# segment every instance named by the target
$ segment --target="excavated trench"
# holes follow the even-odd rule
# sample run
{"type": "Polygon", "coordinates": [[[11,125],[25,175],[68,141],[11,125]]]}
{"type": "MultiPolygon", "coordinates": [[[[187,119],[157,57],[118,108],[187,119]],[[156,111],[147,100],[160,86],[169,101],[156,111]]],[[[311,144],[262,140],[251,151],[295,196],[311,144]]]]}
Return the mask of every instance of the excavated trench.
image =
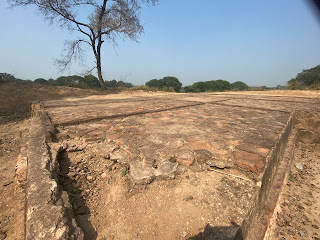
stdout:
{"type": "MultiPolygon", "coordinates": [[[[283,181],[291,160],[290,150],[294,141],[294,135],[289,139],[293,125],[293,118],[291,118],[268,157],[269,164],[262,178],[261,189],[256,185],[257,183],[254,179],[250,179],[237,169],[222,166],[210,168],[197,169],[180,166],[174,178],[165,177],[154,180],[148,184],[135,184],[129,176],[130,164],[112,158],[112,149],[109,153],[101,152],[101,145],[108,149],[113,148],[101,141],[97,143],[69,142],[65,143],[68,147],[58,155],[59,169],[59,183],[68,194],[77,223],[84,233],[85,239],[108,239],[164,239],[242,239],[243,228],[247,234],[258,235],[265,232],[267,225],[263,216],[268,214],[265,208],[266,204],[272,205],[276,202],[268,203],[270,194],[280,194],[272,187],[275,181],[283,181]],[[282,163],[284,172],[279,172],[278,168],[282,163]],[[285,153],[285,149],[289,149],[289,153],[285,153]],[[290,146],[286,146],[288,141],[290,146]]],[[[153,166],[156,170],[159,166],[153,166]]]]}
{"type": "Polygon", "coordinates": [[[68,156],[68,152],[62,150],[57,156],[57,160],[59,165],[58,174],[59,178],[58,183],[60,187],[61,187],[63,191],[67,192],[72,209],[73,215],[78,225],[84,233],[84,239],[96,239],[97,234],[90,221],[89,222],[90,212],[83,195],[83,191],[79,188],[79,184],[76,179],[70,176],[70,170],[72,171],[74,167],[70,160],[68,156]]]}
{"type": "MultiPolygon", "coordinates": [[[[210,101],[203,99],[201,104],[195,103],[196,98],[192,97],[192,103],[188,105],[186,96],[177,107],[154,111],[148,110],[148,101],[144,99],[145,109],[140,113],[124,114],[125,108],[120,103],[120,114],[116,113],[107,117],[96,114],[93,122],[81,115],[78,121],[74,116],[55,122],[60,113],[59,103],[52,103],[54,107],[47,112],[40,108],[36,108],[34,115],[39,117],[36,121],[41,122],[45,148],[39,149],[37,156],[52,155],[43,171],[46,175],[48,170],[51,176],[58,172],[58,188],[54,187],[54,178],[50,180],[51,197],[44,208],[51,209],[51,202],[60,209],[62,219],[73,215],[76,222],[70,227],[71,220],[60,220],[52,223],[55,229],[52,233],[53,239],[63,235],[62,239],[237,239],[267,239],[271,233],[276,206],[291,165],[295,139],[294,122],[294,111],[285,111],[283,104],[278,109],[269,109],[271,105],[276,103],[277,99],[260,99],[266,107],[258,107],[255,99],[248,96],[244,107],[239,105],[237,98],[219,98],[216,102],[225,101],[223,105],[212,102],[211,96],[206,95],[210,101]],[[65,199],[60,203],[61,191],[67,193],[73,214],[63,214],[69,209],[65,199]],[[58,141],[52,143],[52,137],[58,141]],[[54,124],[58,131],[53,130],[54,124]]],[[[34,216],[38,209],[36,201],[28,201],[26,226],[28,239],[40,239],[31,233],[34,216]]],[[[118,102],[114,100],[108,111],[116,109],[118,102]]],[[[27,198],[35,198],[35,191],[29,191],[27,198]]],[[[293,100],[288,99],[286,104],[291,104],[293,100]]],[[[42,236],[40,226],[38,236],[42,236]]],[[[28,173],[31,177],[36,171],[28,173]]],[[[31,181],[29,189],[35,184],[31,181]]]]}
{"type": "Polygon", "coordinates": [[[152,239],[156,238],[165,239],[180,239],[184,238],[193,239],[203,235],[218,235],[226,239],[233,239],[254,198],[256,189],[254,185],[249,181],[233,178],[208,171],[196,172],[186,169],[182,169],[175,179],[157,179],[148,185],[134,185],[126,172],[128,168],[124,164],[114,163],[110,160],[93,156],[94,149],[80,151],[68,153],[64,152],[60,161],[63,167],[62,174],[67,176],[60,178],[60,183],[67,192],[78,224],[85,234],[85,239],[95,239],[96,235],[91,229],[96,229],[100,239],[152,239]],[[81,222],[85,216],[86,223],[81,222]]]}

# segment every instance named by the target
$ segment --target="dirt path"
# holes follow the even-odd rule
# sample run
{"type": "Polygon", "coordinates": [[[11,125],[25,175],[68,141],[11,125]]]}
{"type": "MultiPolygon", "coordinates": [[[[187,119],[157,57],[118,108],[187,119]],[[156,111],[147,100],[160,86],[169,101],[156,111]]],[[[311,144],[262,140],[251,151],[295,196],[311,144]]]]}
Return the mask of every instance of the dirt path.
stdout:
{"type": "Polygon", "coordinates": [[[281,206],[281,213],[278,214],[277,227],[274,234],[273,239],[289,240],[298,239],[308,239],[320,240],[320,113],[299,113],[297,120],[298,136],[297,134],[296,146],[293,164],[291,170],[288,183],[284,190],[283,202],[281,206]]]}

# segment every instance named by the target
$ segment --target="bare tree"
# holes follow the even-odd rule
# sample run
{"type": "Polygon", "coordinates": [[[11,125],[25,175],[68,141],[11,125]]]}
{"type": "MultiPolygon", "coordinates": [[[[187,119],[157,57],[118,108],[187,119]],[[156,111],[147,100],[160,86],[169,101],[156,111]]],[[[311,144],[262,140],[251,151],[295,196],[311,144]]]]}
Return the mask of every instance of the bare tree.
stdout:
{"type": "Polygon", "coordinates": [[[56,61],[58,65],[64,70],[71,63],[73,59],[81,59],[83,50],[83,44],[88,44],[92,50],[95,58],[95,67],[97,71],[99,81],[102,88],[105,86],[101,69],[101,47],[105,40],[107,40],[115,44],[118,37],[127,37],[135,41],[143,31],[143,27],[140,22],[140,12],[141,6],[140,2],[146,2],[154,5],[158,0],[70,0],[8,0],[12,6],[24,6],[33,5],[37,6],[39,11],[43,14],[44,18],[52,23],[58,21],[62,27],[66,27],[71,31],[75,30],[81,33],[82,37],[75,40],[66,42],[66,50],[61,60],[56,61]],[[80,9],[85,10],[92,9],[91,13],[87,17],[87,22],[83,21],[79,14],[80,9]]]}

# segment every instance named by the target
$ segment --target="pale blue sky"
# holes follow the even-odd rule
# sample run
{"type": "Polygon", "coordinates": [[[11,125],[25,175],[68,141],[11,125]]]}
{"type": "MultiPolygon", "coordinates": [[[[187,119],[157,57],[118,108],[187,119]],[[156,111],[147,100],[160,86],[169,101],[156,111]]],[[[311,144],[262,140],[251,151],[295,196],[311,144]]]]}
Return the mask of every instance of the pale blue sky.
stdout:
{"type": "MultiPolygon", "coordinates": [[[[140,39],[140,43],[119,40],[119,44],[115,47],[105,42],[102,48],[102,69],[105,80],[123,79],[136,85],[143,84],[150,79],[168,76],[176,76],[184,85],[189,85],[195,82],[222,79],[232,82],[243,81],[252,86],[270,86],[283,85],[303,69],[310,68],[320,64],[320,22],[312,13],[303,0],[201,0],[197,1],[185,0],[159,0],[159,4],[153,7],[149,6],[143,6],[141,17],[145,30],[140,39]]],[[[72,40],[76,36],[61,28],[57,25],[48,25],[34,8],[21,8],[9,9],[6,0],[0,0],[0,72],[11,73],[20,78],[33,80],[40,77],[47,78],[56,78],[62,75],[80,74],[85,69],[93,66],[93,59],[91,51],[87,51],[87,60],[83,67],[75,64],[69,70],[60,74],[53,64],[53,59],[59,57],[63,49],[65,39],[72,40]]]]}

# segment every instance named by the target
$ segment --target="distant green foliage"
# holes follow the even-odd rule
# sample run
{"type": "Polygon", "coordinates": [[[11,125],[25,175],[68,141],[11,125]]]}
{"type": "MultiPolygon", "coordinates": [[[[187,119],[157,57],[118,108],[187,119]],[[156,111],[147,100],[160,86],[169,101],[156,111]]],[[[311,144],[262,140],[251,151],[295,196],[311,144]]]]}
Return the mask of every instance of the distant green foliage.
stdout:
{"type": "MultiPolygon", "coordinates": [[[[100,88],[100,86],[98,78],[92,75],[87,75],[83,77],[78,75],[73,75],[69,76],[61,76],[59,77],[55,80],[51,78],[48,81],[42,78],[39,78],[34,81],[35,83],[46,84],[50,84],[58,86],[65,86],[83,88],[100,88]]],[[[113,81],[106,81],[105,84],[107,88],[130,88],[134,86],[130,83],[128,83],[121,81],[111,80],[113,81]]]]}
{"type": "Polygon", "coordinates": [[[249,86],[243,82],[239,81],[238,81],[236,82],[235,82],[231,84],[231,88],[232,90],[236,90],[241,91],[248,90],[249,86]]]}
{"type": "Polygon", "coordinates": [[[183,91],[186,92],[216,92],[231,91],[229,90],[236,91],[241,91],[246,90],[250,87],[248,85],[240,81],[230,84],[228,81],[219,79],[220,80],[205,81],[204,83],[203,81],[194,83],[193,85],[184,87],[183,91]]]}
{"type": "Polygon", "coordinates": [[[88,75],[84,76],[79,82],[79,85],[83,87],[84,88],[99,88],[100,86],[98,78],[92,75],[88,75]]]}
{"type": "Polygon", "coordinates": [[[6,73],[0,73],[0,83],[3,83],[13,81],[15,80],[15,77],[13,75],[6,73]]]}
{"type": "Polygon", "coordinates": [[[62,86],[77,87],[79,82],[81,82],[83,79],[83,77],[77,75],[73,75],[71,76],[62,76],[57,78],[53,83],[53,84],[58,86],[62,86]]]}
{"type": "MultiPolygon", "coordinates": [[[[0,83],[3,83],[17,81],[21,81],[25,82],[27,81],[40,84],[54,85],[59,86],[64,86],[82,88],[100,88],[100,86],[98,78],[93,75],[85,75],[84,77],[77,75],[65,76],[61,76],[56,79],[55,80],[51,78],[47,80],[43,78],[38,78],[33,81],[29,80],[25,80],[17,79],[12,75],[7,73],[0,73],[0,83]]],[[[131,88],[134,86],[130,83],[129,83],[121,81],[111,80],[113,81],[106,81],[106,87],[109,88],[120,88],[118,89],[125,88],[131,88]]]]}
{"type": "Polygon", "coordinates": [[[111,80],[113,81],[105,81],[105,86],[108,88],[116,88],[117,86],[117,81],[115,80],[111,80]]]}
{"type": "Polygon", "coordinates": [[[130,83],[129,83],[122,81],[113,80],[109,81],[105,81],[105,87],[108,88],[117,88],[122,89],[127,88],[131,88],[134,86],[130,83]]]}
{"type": "Polygon", "coordinates": [[[290,89],[302,89],[306,88],[311,89],[318,89],[320,86],[320,65],[317,66],[309,69],[308,69],[301,71],[303,72],[298,73],[296,77],[288,81],[287,87],[290,89]]]}
{"type": "Polygon", "coordinates": [[[34,83],[44,84],[48,84],[48,81],[42,78],[38,78],[34,80],[34,83]]]}
{"type": "Polygon", "coordinates": [[[13,75],[6,73],[0,73],[0,83],[13,82],[19,82],[23,81],[22,79],[18,79],[13,76],[13,75]]]}
{"type": "Polygon", "coordinates": [[[132,88],[133,86],[133,84],[131,83],[124,82],[124,87],[127,88],[132,88]]]}
{"type": "Polygon", "coordinates": [[[150,87],[151,88],[156,88],[163,91],[172,92],[170,91],[180,92],[182,85],[182,84],[178,79],[178,78],[170,76],[168,76],[158,80],[157,79],[153,79],[147,82],[146,81],[146,86],[150,87]]]}

